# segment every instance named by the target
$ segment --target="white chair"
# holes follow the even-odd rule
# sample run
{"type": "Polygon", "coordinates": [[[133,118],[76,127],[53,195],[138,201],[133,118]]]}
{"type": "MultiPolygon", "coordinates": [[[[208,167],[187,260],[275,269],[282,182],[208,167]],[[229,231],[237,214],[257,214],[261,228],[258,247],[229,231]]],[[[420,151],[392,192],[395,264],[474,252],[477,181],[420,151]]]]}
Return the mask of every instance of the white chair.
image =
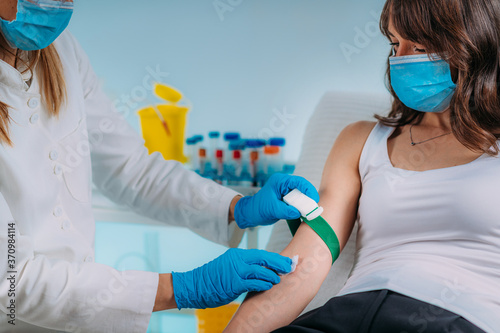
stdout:
{"type": "MultiPolygon", "coordinates": [[[[317,188],[319,188],[324,164],[337,136],[348,124],[363,120],[377,121],[372,115],[377,114],[386,116],[390,112],[391,98],[389,94],[357,93],[349,93],[332,91],[325,94],[318,104],[307,125],[301,149],[301,153],[294,174],[306,178],[317,188]]],[[[357,220],[353,232],[345,248],[331,269],[327,277],[316,296],[305,309],[303,313],[323,305],[343,287],[352,269],[355,259],[357,220]]],[[[292,238],[289,228],[285,221],[279,221],[274,227],[267,247],[267,251],[280,252],[288,245],[292,238]]]]}

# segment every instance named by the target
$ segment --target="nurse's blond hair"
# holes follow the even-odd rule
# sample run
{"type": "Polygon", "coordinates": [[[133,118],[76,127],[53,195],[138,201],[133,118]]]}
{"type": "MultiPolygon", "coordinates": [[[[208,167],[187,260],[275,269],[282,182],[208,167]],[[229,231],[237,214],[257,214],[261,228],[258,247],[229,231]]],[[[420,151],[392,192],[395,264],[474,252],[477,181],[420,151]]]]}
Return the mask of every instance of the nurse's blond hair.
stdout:
{"type": "MultiPolygon", "coordinates": [[[[65,82],[63,72],[63,67],[56,49],[54,45],[51,45],[42,50],[34,51],[29,52],[27,67],[26,71],[38,71],[39,84],[42,96],[42,100],[50,115],[54,116],[58,118],[61,107],[67,98],[65,82]]],[[[0,96],[0,144],[6,144],[13,147],[13,143],[9,136],[9,126],[12,119],[9,114],[10,107],[1,100],[2,96],[0,96]]],[[[16,54],[16,64],[22,63],[24,61],[16,54]]],[[[4,48],[0,46],[0,50],[4,52],[10,52],[4,48]]]]}

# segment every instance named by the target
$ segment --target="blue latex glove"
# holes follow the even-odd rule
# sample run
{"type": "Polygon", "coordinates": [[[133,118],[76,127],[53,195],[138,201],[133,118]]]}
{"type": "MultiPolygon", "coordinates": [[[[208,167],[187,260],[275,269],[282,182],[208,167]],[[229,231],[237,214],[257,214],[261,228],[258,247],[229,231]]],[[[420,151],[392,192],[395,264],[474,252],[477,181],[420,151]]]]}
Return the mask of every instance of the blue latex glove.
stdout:
{"type": "Polygon", "coordinates": [[[296,188],[309,197],[319,203],[319,194],[312,184],[302,177],[296,176],[292,176],[278,173],[271,176],[262,189],[253,196],[247,196],[240,199],[237,203],[235,207],[234,217],[236,222],[241,229],[261,225],[269,225],[274,223],[281,219],[291,220],[298,219],[301,215],[298,210],[282,201],[283,197],[296,188]]]}
{"type": "Polygon", "coordinates": [[[291,272],[292,259],[275,253],[259,250],[229,249],[224,254],[212,261],[192,271],[181,273],[172,272],[174,295],[178,308],[196,308],[200,309],[218,307],[229,303],[245,292],[254,291],[263,291],[271,289],[272,285],[281,282],[278,273],[285,274],[291,272]]]}

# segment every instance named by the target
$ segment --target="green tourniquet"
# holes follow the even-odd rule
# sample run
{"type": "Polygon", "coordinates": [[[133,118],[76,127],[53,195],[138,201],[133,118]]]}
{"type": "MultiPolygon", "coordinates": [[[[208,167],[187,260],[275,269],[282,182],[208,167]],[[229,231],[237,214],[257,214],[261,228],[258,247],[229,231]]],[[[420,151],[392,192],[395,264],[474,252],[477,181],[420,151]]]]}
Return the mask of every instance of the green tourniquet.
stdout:
{"type": "MultiPolygon", "coordinates": [[[[325,243],[328,247],[331,253],[332,257],[332,265],[338,257],[340,253],[340,247],[338,239],[334,231],[326,221],[320,216],[312,220],[308,220],[302,217],[301,216],[302,221],[308,224],[320,237],[325,243]]],[[[287,220],[288,225],[293,236],[294,236],[300,225],[301,221],[299,218],[295,220],[287,220]]]]}
{"type": "Polygon", "coordinates": [[[298,229],[301,223],[301,219],[299,218],[300,219],[288,220],[287,221],[288,225],[290,230],[292,234],[292,236],[294,236],[298,229]]]}

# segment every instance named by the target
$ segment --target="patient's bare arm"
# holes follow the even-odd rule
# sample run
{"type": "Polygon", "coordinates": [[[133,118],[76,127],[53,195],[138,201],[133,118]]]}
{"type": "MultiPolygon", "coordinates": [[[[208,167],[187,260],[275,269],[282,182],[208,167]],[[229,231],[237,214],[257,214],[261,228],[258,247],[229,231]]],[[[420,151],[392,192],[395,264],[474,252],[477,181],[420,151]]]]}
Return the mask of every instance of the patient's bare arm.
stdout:
{"type": "MultiPolygon", "coordinates": [[[[265,292],[250,294],[241,306],[224,332],[268,332],[288,324],[299,315],[316,294],[331,268],[331,255],[327,246],[315,232],[306,224],[302,223],[290,244],[280,254],[287,256],[299,255],[299,262],[295,272],[281,278],[281,282],[270,290],[265,292]]],[[[319,192],[320,196],[320,204],[324,209],[322,216],[330,225],[338,237],[341,249],[345,246],[351,232],[357,216],[358,203],[361,190],[361,183],[358,168],[360,155],[366,139],[375,123],[362,121],[348,125],[339,135],[330,153],[324,168],[319,192]]]]}

